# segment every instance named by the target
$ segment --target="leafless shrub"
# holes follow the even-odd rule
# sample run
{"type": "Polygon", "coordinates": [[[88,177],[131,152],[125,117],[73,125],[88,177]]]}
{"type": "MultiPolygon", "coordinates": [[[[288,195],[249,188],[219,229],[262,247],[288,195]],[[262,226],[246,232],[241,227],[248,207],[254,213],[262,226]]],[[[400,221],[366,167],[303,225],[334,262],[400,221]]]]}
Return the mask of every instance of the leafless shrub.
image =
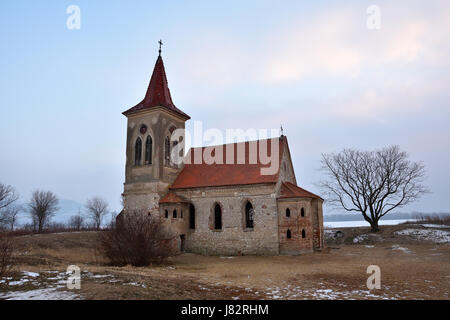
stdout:
{"type": "Polygon", "coordinates": [[[166,228],[161,218],[151,216],[141,211],[129,211],[122,215],[113,228],[109,231],[102,232],[99,236],[99,247],[104,256],[108,258],[112,265],[121,266],[127,265],[140,266],[145,266],[153,263],[160,264],[168,257],[175,254],[175,236],[170,230],[166,228]]]}
{"type": "Polygon", "coordinates": [[[32,219],[34,227],[36,228],[39,233],[41,233],[46,225],[50,222],[51,219],[55,214],[58,209],[58,200],[56,196],[50,191],[43,191],[37,190],[33,192],[31,199],[28,204],[29,210],[30,215],[32,219]]]}
{"type": "Polygon", "coordinates": [[[5,234],[0,234],[0,277],[7,275],[10,271],[14,264],[13,254],[14,250],[14,244],[11,237],[5,234]]]}
{"type": "Polygon", "coordinates": [[[108,211],[108,203],[104,200],[98,197],[94,197],[94,198],[88,200],[85,206],[86,208],[88,217],[91,219],[96,229],[99,230],[101,226],[104,217],[107,213],[108,211]]]}
{"type": "Polygon", "coordinates": [[[429,191],[423,184],[425,173],[424,165],[420,162],[413,162],[408,159],[407,153],[400,151],[399,146],[393,146],[375,151],[364,151],[345,149],[337,154],[324,154],[322,160],[322,169],[329,178],[319,183],[328,202],[347,211],[360,212],[366,221],[370,223],[372,232],[379,231],[378,220],[393,210],[404,206],[416,200],[429,191]]]}

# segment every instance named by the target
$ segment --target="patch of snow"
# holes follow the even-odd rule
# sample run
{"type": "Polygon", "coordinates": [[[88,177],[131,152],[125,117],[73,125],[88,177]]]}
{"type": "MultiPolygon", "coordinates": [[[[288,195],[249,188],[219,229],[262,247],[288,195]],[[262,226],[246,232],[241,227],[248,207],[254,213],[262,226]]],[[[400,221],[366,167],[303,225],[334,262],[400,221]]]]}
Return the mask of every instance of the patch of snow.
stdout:
{"type": "Polygon", "coordinates": [[[34,278],[39,277],[39,273],[25,271],[21,273],[25,274],[23,275],[34,278]]]}
{"type": "Polygon", "coordinates": [[[96,275],[90,275],[90,278],[100,278],[115,277],[112,275],[104,275],[98,274],[96,275]]]}
{"type": "Polygon", "coordinates": [[[142,284],[134,282],[130,282],[128,283],[123,283],[123,285],[126,285],[139,286],[143,288],[147,288],[148,287],[144,284],[142,284]]]}
{"type": "Polygon", "coordinates": [[[17,281],[12,281],[8,283],[9,286],[13,286],[24,285],[25,283],[31,281],[27,279],[22,279],[17,281]]]}
{"type": "Polygon", "coordinates": [[[76,300],[81,297],[77,294],[66,291],[59,291],[54,288],[48,288],[44,289],[40,289],[25,291],[19,291],[4,293],[0,293],[0,299],[11,300],[76,300]]]}
{"type": "Polygon", "coordinates": [[[364,241],[368,240],[369,236],[367,234],[357,235],[353,240],[353,243],[358,244],[356,243],[360,243],[364,241]]]}
{"type": "Polygon", "coordinates": [[[407,248],[405,248],[398,245],[393,245],[392,248],[392,250],[396,250],[401,251],[405,253],[409,254],[412,252],[407,248]]]}
{"type": "Polygon", "coordinates": [[[421,224],[421,226],[428,228],[450,228],[450,226],[446,225],[432,224],[421,224]]]}
{"type": "Polygon", "coordinates": [[[431,229],[406,229],[398,231],[394,232],[395,235],[399,235],[408,236],[412,238],[417,240],[421,240],[432,241],[436,243],[450,243],[450,231],[431,229]]]}

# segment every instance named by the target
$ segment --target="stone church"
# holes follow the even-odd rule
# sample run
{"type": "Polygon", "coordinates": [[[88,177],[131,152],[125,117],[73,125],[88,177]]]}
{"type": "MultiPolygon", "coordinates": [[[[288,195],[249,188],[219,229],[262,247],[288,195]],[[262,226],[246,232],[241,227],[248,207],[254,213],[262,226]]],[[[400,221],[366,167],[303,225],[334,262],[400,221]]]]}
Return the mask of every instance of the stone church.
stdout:
{"type": "MultiPolygon", "coordinates": [[[[226,150],[246,148],[246,163],[223,164],[189,163],[178,165],[171,162],[170,151],[174,145],[171,141],[171,136],[175,129],[185,129],[185,122],[190,119],[189,115],[177,108],[172,100],[160,50],[144,100],[123,113],[127,119],[126,170],[123,196],[124,214],[130,209],[146,210],[150,214],[158,214],[177,234],[178,245],[181,251],[212,255],[262,255],[295,254],[319,250],[324,246],[323,229],[322,198],[298,186],[292,163],[287,137],[282,135],[278,139],[279,167],[274,175],[261,175],[261,162],[251,163],[247,160],[251,141],[225,145],[226,150]]],[[[204,148],[193,148],[187,153],[188,157],[204,148]]],[[[274,140],[270,138],[267,142],[269,152],[274,140]]]]}

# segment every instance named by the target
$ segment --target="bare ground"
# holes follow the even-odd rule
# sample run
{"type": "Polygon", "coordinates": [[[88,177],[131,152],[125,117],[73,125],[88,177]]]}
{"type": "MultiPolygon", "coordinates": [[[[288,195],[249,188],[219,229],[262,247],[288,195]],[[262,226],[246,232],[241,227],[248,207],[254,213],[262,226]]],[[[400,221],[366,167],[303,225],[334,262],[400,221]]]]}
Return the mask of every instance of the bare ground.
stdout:
{"type": "MultiPolygon", "coordinates": [[[[367,228],[342,228],[335,239],[335,230],[328,232],[327,250],[296,256],[247,256],[231,257],[203,256],[186,253],[172,258],[164,265],[139,268],[131,267],[109,267],[95,248],[97,233],[92,232],[52,234],[16,237],[19,252],[17,256],[18,265],[11,276],[0,280],[0,299],[21,298],[76,299],[449,299],[450,277],[450,244],[415,238],[409,235],[398,235],[399,231],[410,229],[431,230],[422,226],[401,225],[384,227],[380,233],[371,236],[367,228]],[[66,286],[66,269],[68,265],[78,265],[82,271],[81,290],[68,290],[66,286]],[[381,269],[381,289],[367,290],[366,282],[369,275],[366,271],[369,265],[378,265],[381,269]]],[[[450,230],[437,228],[432,230],[450,230]]]]}

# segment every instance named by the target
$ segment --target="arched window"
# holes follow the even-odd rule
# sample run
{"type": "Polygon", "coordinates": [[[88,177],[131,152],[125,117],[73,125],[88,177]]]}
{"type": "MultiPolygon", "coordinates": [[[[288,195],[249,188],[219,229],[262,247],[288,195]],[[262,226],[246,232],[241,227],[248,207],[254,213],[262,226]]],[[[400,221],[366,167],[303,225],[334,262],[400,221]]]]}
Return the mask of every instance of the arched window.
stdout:
{"type": "Polygon", "coordinates": [[[169,215],[168,210],[165,210],[165,218],[168,218],[169,215]]]}
{"type": "Polygon", "coordinates": [[[291,239],[291,232],[288,228],[286,235],[287,239],[291,239]]]}
{"type": "Polygon", "coordinates": [[[152,164],[152,148],[153,142],[151,136],[149,135],[146,140],[145,158],[145,164],[152,164]]]}
{"type": "Polygon", "coordinates": [[[301,216],[304,217],[305,216],[305,212],[304,208],[301,208],[301,216]]]}
{"type": "Polygon", "coordinates": [[[214,210],[214,229],[219,230],[223,229],[222,228],[222,215],[221,208],[219,204],[216,204],[214,210]]]}
{"type": "Polygon", "coordinates": [[[246,228],[253,228],[254,226],[254,222],[253,224],[254,218],[254,210],[252,205],[249,201],[246,203],[245,210],[245,224],[246,228]]]}
{"type": "Polygon", "coordinates": [[[138,137],[135,144],[135,165],[140,165],[141,163],[142,146],[142,142],[141,138],[138,137]]]}
{"type": "Polygon", "coordinates": [[[290,213],[291,215],[290,210],[288,207],[286,210],[286,217],[290,217],[290,213]]]}
{"type": "Polygon", "coordinates": [[[168,136],[166,136],[165,141],[165,164],[168,165],[170,164],[170,140],[168,136]]]}
{"type": "Polygon", "coordinates": [[[189,210],[189,228],[191,229],[195,229],[195,207],[191,204],[190,203],[189,210]]]}
{"type": "Polygon", "coordinates": [[[175,208],[173,211],[173,218],[177,218],[177,211],[175,208]]]}
{"type": "Polygon", "coordinates": [[[305,238],[306,237],[306,233],[304,229],[302,231],[302,238],[305,238]]]}

